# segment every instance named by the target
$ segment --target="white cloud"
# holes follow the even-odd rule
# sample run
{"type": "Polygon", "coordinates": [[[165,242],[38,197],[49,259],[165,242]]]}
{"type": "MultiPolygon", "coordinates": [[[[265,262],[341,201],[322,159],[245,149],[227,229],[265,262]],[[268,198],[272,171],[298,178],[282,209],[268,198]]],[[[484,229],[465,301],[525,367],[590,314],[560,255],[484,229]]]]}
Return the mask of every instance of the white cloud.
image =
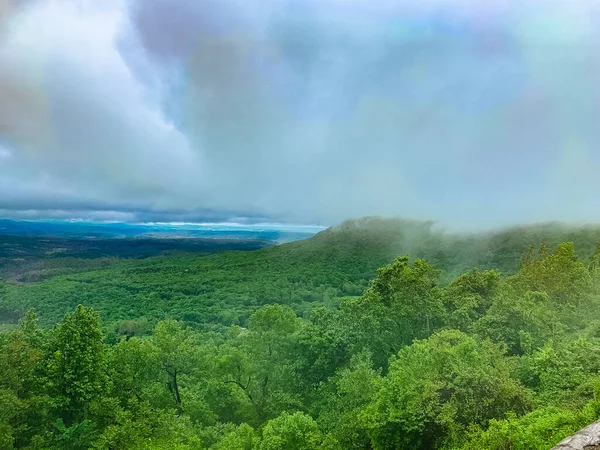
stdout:
{"type": "Polygon", "coordinates": [[[65,185],[90,200],[104,200],[106,195],[115,199],[124,194],[147,204],[161,203],[170,194],[185,196],[179,185],[190,188],[199,168],[199,156],[190,150],[186,138],[168,120],[157,105],[152,103],[145,87],[133,77],[116,46],[116,40],[127,19],[123,8],[100,10],[70,1],[49,1],[19,16],[4,41],[0,55],[4,68],[2,78],[7,80],[0,88],[3,97],[9,99],[0,112],[2,135],[15,149],[15,165],[22,178],[19,184],[34,186],[35,180],[46,179],[49,185],[65,185]]]}
{"type": "Polygon", "coordinates": [[[274,0],[33,0],[19,10],[0,9],[0,190],[0,209],[43,211],[116,211],[157,219],[213,213],[266,216],[277,220],[330,222],[366,214],[391,214],[443,220],[452,225],[494,224],[555,218],[562,210],[548,199],[578,195],[569,213],[592,218],[589,181],[574,172],[597,173],[600,156],[593,148],[600,137],[594,118],[600,114],[600,92],[597,88],[600,36],[593,25],[600,16],[591,2],[548,1],[544,9],[535,0],[481,3],[453,0],[408,1],[274,0]],[[586,149],[586,157],[570,165],[568,186],[555,176],[572,141],[586,149]]]}

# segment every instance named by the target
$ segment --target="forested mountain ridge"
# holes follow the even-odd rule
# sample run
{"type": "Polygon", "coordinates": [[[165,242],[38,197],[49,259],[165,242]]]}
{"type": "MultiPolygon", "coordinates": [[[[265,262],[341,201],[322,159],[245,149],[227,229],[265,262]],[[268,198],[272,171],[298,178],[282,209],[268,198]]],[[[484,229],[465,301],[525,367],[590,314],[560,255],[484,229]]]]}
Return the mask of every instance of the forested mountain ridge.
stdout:
{"type": "Polygon", "coordinates": [[[0,305],[4,310],[3,323],[14,323],[28,308],[34,308],[40,313],[43,324],[52,324],[79,303],[92,306],[102,314],[105,324],[145,316],[154,321],[169,316],[192,323],[245,324],[253,311],[262,305],[274,303],[289,305],[299,314],[306,316],[313,307],[323,305],[336,306],[344,297],[361,295],[378,268],[393,261],[399,255],[409,254],[411,258],[423,258],[441,271],[439,282],[444,285],[457,276],[474,268],[499,270],[504,275],[515,273],[519,267],[521,257],[530,245],[546,241],[550,246],[563,242],[573,242],[580,258],[588,258],[600,236],[600,227],[588,226],[574,227],[558,224],[548,224],[508,229],[495,232],[470,234],[445,232],[432,222],[425,222],[372,217],[343,222],[308,239],[250,252],[219,252],[215,254],[184,252],[139,260],[127,260],[110,253],[110,258],[90,259],[65,258],[59,253],[39,258],[40,264],[52,267],[54,276],[39,282],[22,285],[6,284],[1,288],[0,305]]]}

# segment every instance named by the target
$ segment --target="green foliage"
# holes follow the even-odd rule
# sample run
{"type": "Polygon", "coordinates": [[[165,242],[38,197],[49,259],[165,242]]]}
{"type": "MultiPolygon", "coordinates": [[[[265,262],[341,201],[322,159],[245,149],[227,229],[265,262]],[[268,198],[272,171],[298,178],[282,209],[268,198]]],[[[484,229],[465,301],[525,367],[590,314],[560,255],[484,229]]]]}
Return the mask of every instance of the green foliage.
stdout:
{"type": "Polygon", "coordinates": [[[415,342],[412,346],[403,348],[390,363],[389,373],[371,405],[366,408],[362,416],[372,441],[373,448],[379,450],[409,447],[426,449],[437,448],[445,441],[463,433],[472,424],[486,424],[491,418],[500,418],[508,411],[525,412],[529,405],[529,393],[510,376],[511,366],[496,346],[488,342],[479,341],[456,330],[449,330],[434,334],[427,340],[415,342]]]}
{"type": "Polygon", "coordinates": [[[307,240],[250,253],[233,252],[203,256],[182,255],[126,261],[57,276],[32,285],[0,284],[0,318],[6,318],[0,337],[0,448],[15,449],[271,450],[544,449],[600,417],[600,322],[595,318],[600,302],[597,230],[536,227],[483,236],[451,235],[433,231],[432,224],[371,220],[348,223],[307,240]],[[576,255],[574,245],[557,240],[565,236],[592,256],[576,255]],[[97,313],[89,306],[97,306],[108,323],[103,330],[97,313]],[[527,244],[546,238],[539,251],[527,244]],[[394,257],[409,251],[418,258],[394,257]],[[54,326],[48,326],[68,309],[68,313],[54,326]],[[30,306],[39,306],[39,319],[30,306]]]}
{"type": "Polygon", "coordinates": [[[521,291],[542,291],[547,293],[551,302],[558,308],[581,307],[583,303],[587,301],[589,296],[592,292],[592,280],[586,265],[576,259],[573,243],[561,243],[553,253],[549,253],[548,247],[543,244],[538,257],[527,261],[518,273],[511,279],[511,283],[521,291]]]}
{"type": "Polygon", "coordinates": [[[527,292],[519,294],[506,287],[504,291],[498,295],[486,314],[472,325],[472,329],[476,334],[490,339],[507,350],[510,355],[520,355],[534,351],[544,345],[548,340],[557,338],[562,334],[564,327],[545,292],[527,292]]]}
{"type": "Polygon", "coordinates": [[[477,427],[473,427],[465,442],[460,446],[460,450],[478,450],[482,449],[497,450],[547,450],[564,438],[574,433],[596,420],[600,412],[598,403],[591,403],[581,411],[575,411],[551,407],[540,409],[519,417],[512,412],[506,419],[499,420],[491,419],[488,428],[484,430],[477,427]]]}
{"type": "Polygon", "coordinates": [[[254,430],[246,423],[242,424],[234,430],[226,434],[215,444],[209,449],[213,450],[252,450],[257,446],[259,441],[254,430]]]}
{"type": "Polygon", "coordinates": [[[111,424],[106,427],[98,441],[97,448],[102,449],[137,450],[167,450],[171,449],[182,450],[202,450],[201,440],[187,417],[177,415],[174,410],[168,410],[153,408],[146,402],[134,401],[130,408],[126,410],[119,410],[111,424]]]}
{"type": "Polygon", "coordinates": [[[112,376],[113,397],[120,398],[125,405],[131,399],[143,399],[152,388],[156,380],[161,378],[161,370],[156,361],[157,357],[156,352],[151,344],[150,340],[142,340],[137,338],[133,338],[128,340],[122,340],[113,346],[111,354],[110,365],[110,372],[112,376]]]}
{"type": "Polygon", "coordinates": [[[91,404],[100,399],[109,389],[109,378],[107,374],[107,356],[98,314],[90,309],[79,305],[74,312],[67,314],[52,335],[50,344],[47,350],[43,372],[44,379],[54,400],[54,406],[61,411],[60,417],[68,427],[78,422],[83,422],[79,425],[87,431],[88,425],[82,423],[87,419],[91,404]]]}
{"type": "Polygon", "coordinates": [[[263,430],[261,442],[257,450],[316,450],[321,449],[324,439],[323,433],[319,429],[317,423],[309,416],[300,412],[292,414],[284,413],[280,416],[267,422],[263,430]]]}
{"type": "Polygon", "coordinates": [[[575,408],[581,408],[586,401],[597,396],[600,385],[600,342],[596,339],[580,338],[547,344],[528,360],[529,368],[534,377],[536,389],[540,392],[538,396],[540,404],[569,406],[575,408]]]}
{"type": "Polygon", "coordinates": [[[502,282],[500,273],[495,270],[481,271],[475,269],[458,277],[450,283],[444,293],[443,299],[444,305],[448,312],[447,322],[450,327],[458,329],[467,332],[472,323],[484,315],[502,288],[502,282]]]}
{"type": "Polygon", "coordinates": [[[442,325],[445,315],[441,293],[436,287],[438,272],[423,260],[417,260],[410,266],[408,256],[396,258],[394,263],[378,270],[377,275],[370,287],[362,297],[341,304],[341,317],[352,339],[360,350],[366,349],[373,354],[376,367],[383,367],[387,362],[388,358],[402,346],[410,344],[413,339],[424,338],[442,325]]]}
{"type": "Polygon", "coordinates": [[[23,406],[15,394],[11,390],[5,389],[0,389],[0,448],[9,450],[14,448],[14,435],[15,431],[13,427],[14,420],[18,414],[18,410],[23,406]]]}
{"type": "Polygon", "coordinates": [[[156,357],[156,362],[163,375],[174,403],[179,410],[182,406],[182,399],[180,389],[181,378],[186,376],[199,369],[200,358],[194,335],[189,329],[182,328],[179,323],[171,319],[159,322],[156,327],[152,336],[151,341],[156,357]]]}
{"type": "Polygon", "coordinates": [[[269,305],[258,310],[251,318],[249,330],[239,330],[229,344],[222,347],[223,354],[222,369],[225,373],[225,382],[234,385],[243,393],[254,409],[254,423],[259,425],[269,418],[275,417],[281,412],[289,408],[294,408],[300,406],[300,400],[294,390],[289,388],[293,382],[292,373],[292,350],[294,334],[301,323],[290,308],[277,305],[269,305]]]}
{"type": "Polygon", "coordinates": [[[351,357],[353,344],[347,324],[342,322],[338,311],[324,308],[314,309],[310,317],[311,320],[298,330],[295,337],[294,347],[292,351],[295,357],[294,366],[294,372],[296,376],[294,382],[297,387],[306,397],[319,396],[318,388],[324,383],[341,367],[345,365],[351,357]]]}
{"type": "Polygon", "coordinates": [[[142,318],[131,320],[126,320],[120,323],[116,330],[118,334],[130,338],[136,336],[141,336],[149,334],[151,330],[150,328],[150,324],[147,318],[143,317],[142,318]]]}
{"type": "MultiPolygon", "coordinates": [[[[55,241],[10,238],[6,248],[0,246],[0,279],[14,280],[15,274],[32,273],[17,284],[6,284],[4,291],[0,286],[0,324],[3,308],[7,311],[5,324],[14,324],[27,309],[35,308],[45,326],[53,325],[79,304],[93,307],[101,314],[105,325],[119,327],[121,322],[146,317],[151,326],[168,316],[195,324],[247,325],[248,318],[261,306],[274,303],[287,305],[306,318],[314,306],[336,306],[344,297],[361,295],[378,268],[390,263],[399,255],[408,254],[417,259],[422,258],[440,271],[442,285],[475,268],[494,269],[509,275],[518,272],[521,257],[528,245],[545,240],[551,246],[567,241],[573,242],[581,258],[590,256],[600,236],[600,230],[592,227],[571,228],[557,224],[550,224],[509,229],[491,233],[471,234],[451,233],[436,229],[433,223],[379,218],[367,218],[345,223],[305,240],[250,252],[245,251],[213,253],[177,253],[137,260],[126,258],[135,241],[119,240],[111,244],[110,258],[98,258],[98,249],[87,241],[55,241]],[[67,249],[68,256],[51,251],[48,245],[67,249]],[[23,255],[27,255],[25,268],[20,261],[23,255]],[[42,249],[31,252],[31,246],[42,249]],[[44,273],[41,280],[35,274],[44,273]],[[119,259],[119,248],[124,252],[119,259]]],[[[124,333],[131,331],[130,325],[125,325],[124,333]]],[[[170,242],[171,247],[182,243],[170,242]]]]}
{"type": "Polygon", "coordinates": [[[360,416],[361,412],[372,400],[382,387],[383,379],[377,372],[373,370],[369,355],[364,353],[355,355],[351,360],[348,366],[341,369],[332,377],[324,388],[320,391],[321,397],[317,403],[318,419],[320,426],[327,432],[346,450],[361,450],[369,447],[370,440],[367,434],[367,430],[360,416]]]}

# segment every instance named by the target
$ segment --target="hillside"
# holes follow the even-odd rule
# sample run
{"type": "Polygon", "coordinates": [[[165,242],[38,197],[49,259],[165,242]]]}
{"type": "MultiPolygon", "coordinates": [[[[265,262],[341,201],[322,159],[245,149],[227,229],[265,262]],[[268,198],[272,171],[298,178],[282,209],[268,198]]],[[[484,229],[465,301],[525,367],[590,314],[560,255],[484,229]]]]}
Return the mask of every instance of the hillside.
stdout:
{"type": "Polygon", "coordinates": [[[0,235],[0,279],[21,283],[29,283],[43,280],[56,275],[74,273],[109,266],[120,260],[139,259],[160,255],[188,254],[201,255],[216,253],[228,250],[246,251],[259,249],[271,246],[275,243],[269,240],[253,239],[235,239],[163,238],[130,238],[93,238],[45,236],[0,235]]]}
{"type": "MultiPolygon", "coordinates": [[[[442,272],[439,280],[443,284],[473,268],[496,268],[506,275],[514,273],[518,270],[521,258],[531,244],[537,245],[543,240],[552,246],[564,241],[573,242],[580,257],[585,260],[592,252],[596,241],[600,238],[600,228],[590,226],[574,227],[558,224],[546,224],[508,229],[495,232],[475,234],[448,233],[438,229],[434,223],[380,218],[364,218],[346,222],[321,232],[309,239],[247,252],[229,251],[200,255],[187,252],[134,260],[115,258],[98,262],[81,259],[77,269],[28,285],[5,283],[0,289],[0,296],[4,323],[12,323],[29,308],[36,308],[45,324],[55,323],[65,312],[80,304],[92,306],[101,313],[106,324],[146,316],[152,321],[168,316],[198,324],[246,324],[248,317],[260,306],[273,303],[289,305],[300,315],[304,315],[314,307],[320,305],[336,306],[343,297],[360,295],[374,276],[377,269],[400,255],[409,254],[411,258],[423,258],[442,272]]],[[[71,264],[76,266],[78,258],[70,258],[71,264]]]]}
{"type": "Polygon", "coordinates": [[[0,219],[0,279],[21,283],[30,283],[62,274],[67,274],[109,266],[119,259],[141,259],[153,256],[180,253],[202,255],[230,250],[254,250],[309,237],[322,230],[320,226],[303,226],[272,223],[199,223],[151,223],[135,224],[115,222],[66,221],[17,221],[0,219]]]}
{"type": "Polygon", "coordinates": [[[442,233],[434,224],[370,218],[344,223],[306,240],[254,251],[228,251],[209,255],[181,254],[139,259],[114,259],[109,266],[56,276],[38,283],[0,285],[4,332],[0,331],[0,382],[4,414],[0,419],[0,448],[71,449],[296,450],[545,450],[600,417],[600,322],[594,318],[600,306],[600,245],[589,252],[599,230],[553,224],[475,235],[442,233]],[[470,266],[495,264],[503,270],[471,270],[448,282],[452,274],[470,266]],[[33,306],[41,315],[29,312],[16,324],[23,310],[33,306]],[[529,241],[549,241],[527,251],[529,241]],[[580,246],[579,258],[572,242],[553,243],[566,238],[580,246]],[[416,255],[434,260],[443,273],[416,255]]]}

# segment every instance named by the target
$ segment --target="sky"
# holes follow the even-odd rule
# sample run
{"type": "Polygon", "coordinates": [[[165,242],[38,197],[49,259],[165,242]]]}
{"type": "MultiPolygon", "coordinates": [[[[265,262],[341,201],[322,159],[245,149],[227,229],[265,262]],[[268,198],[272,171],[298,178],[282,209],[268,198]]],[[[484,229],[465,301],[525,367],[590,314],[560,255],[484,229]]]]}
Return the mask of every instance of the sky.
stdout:
{"type": "Polygon", "coordinates": [[[349,218],[374,215],[436,220],[454,228],[480,228],[552,220],[600,222],[600,2],[585,0],[102,0],[0,0],[0,218],[82,218],[130,221],[266,221],[330,225],[349,218]]]}

